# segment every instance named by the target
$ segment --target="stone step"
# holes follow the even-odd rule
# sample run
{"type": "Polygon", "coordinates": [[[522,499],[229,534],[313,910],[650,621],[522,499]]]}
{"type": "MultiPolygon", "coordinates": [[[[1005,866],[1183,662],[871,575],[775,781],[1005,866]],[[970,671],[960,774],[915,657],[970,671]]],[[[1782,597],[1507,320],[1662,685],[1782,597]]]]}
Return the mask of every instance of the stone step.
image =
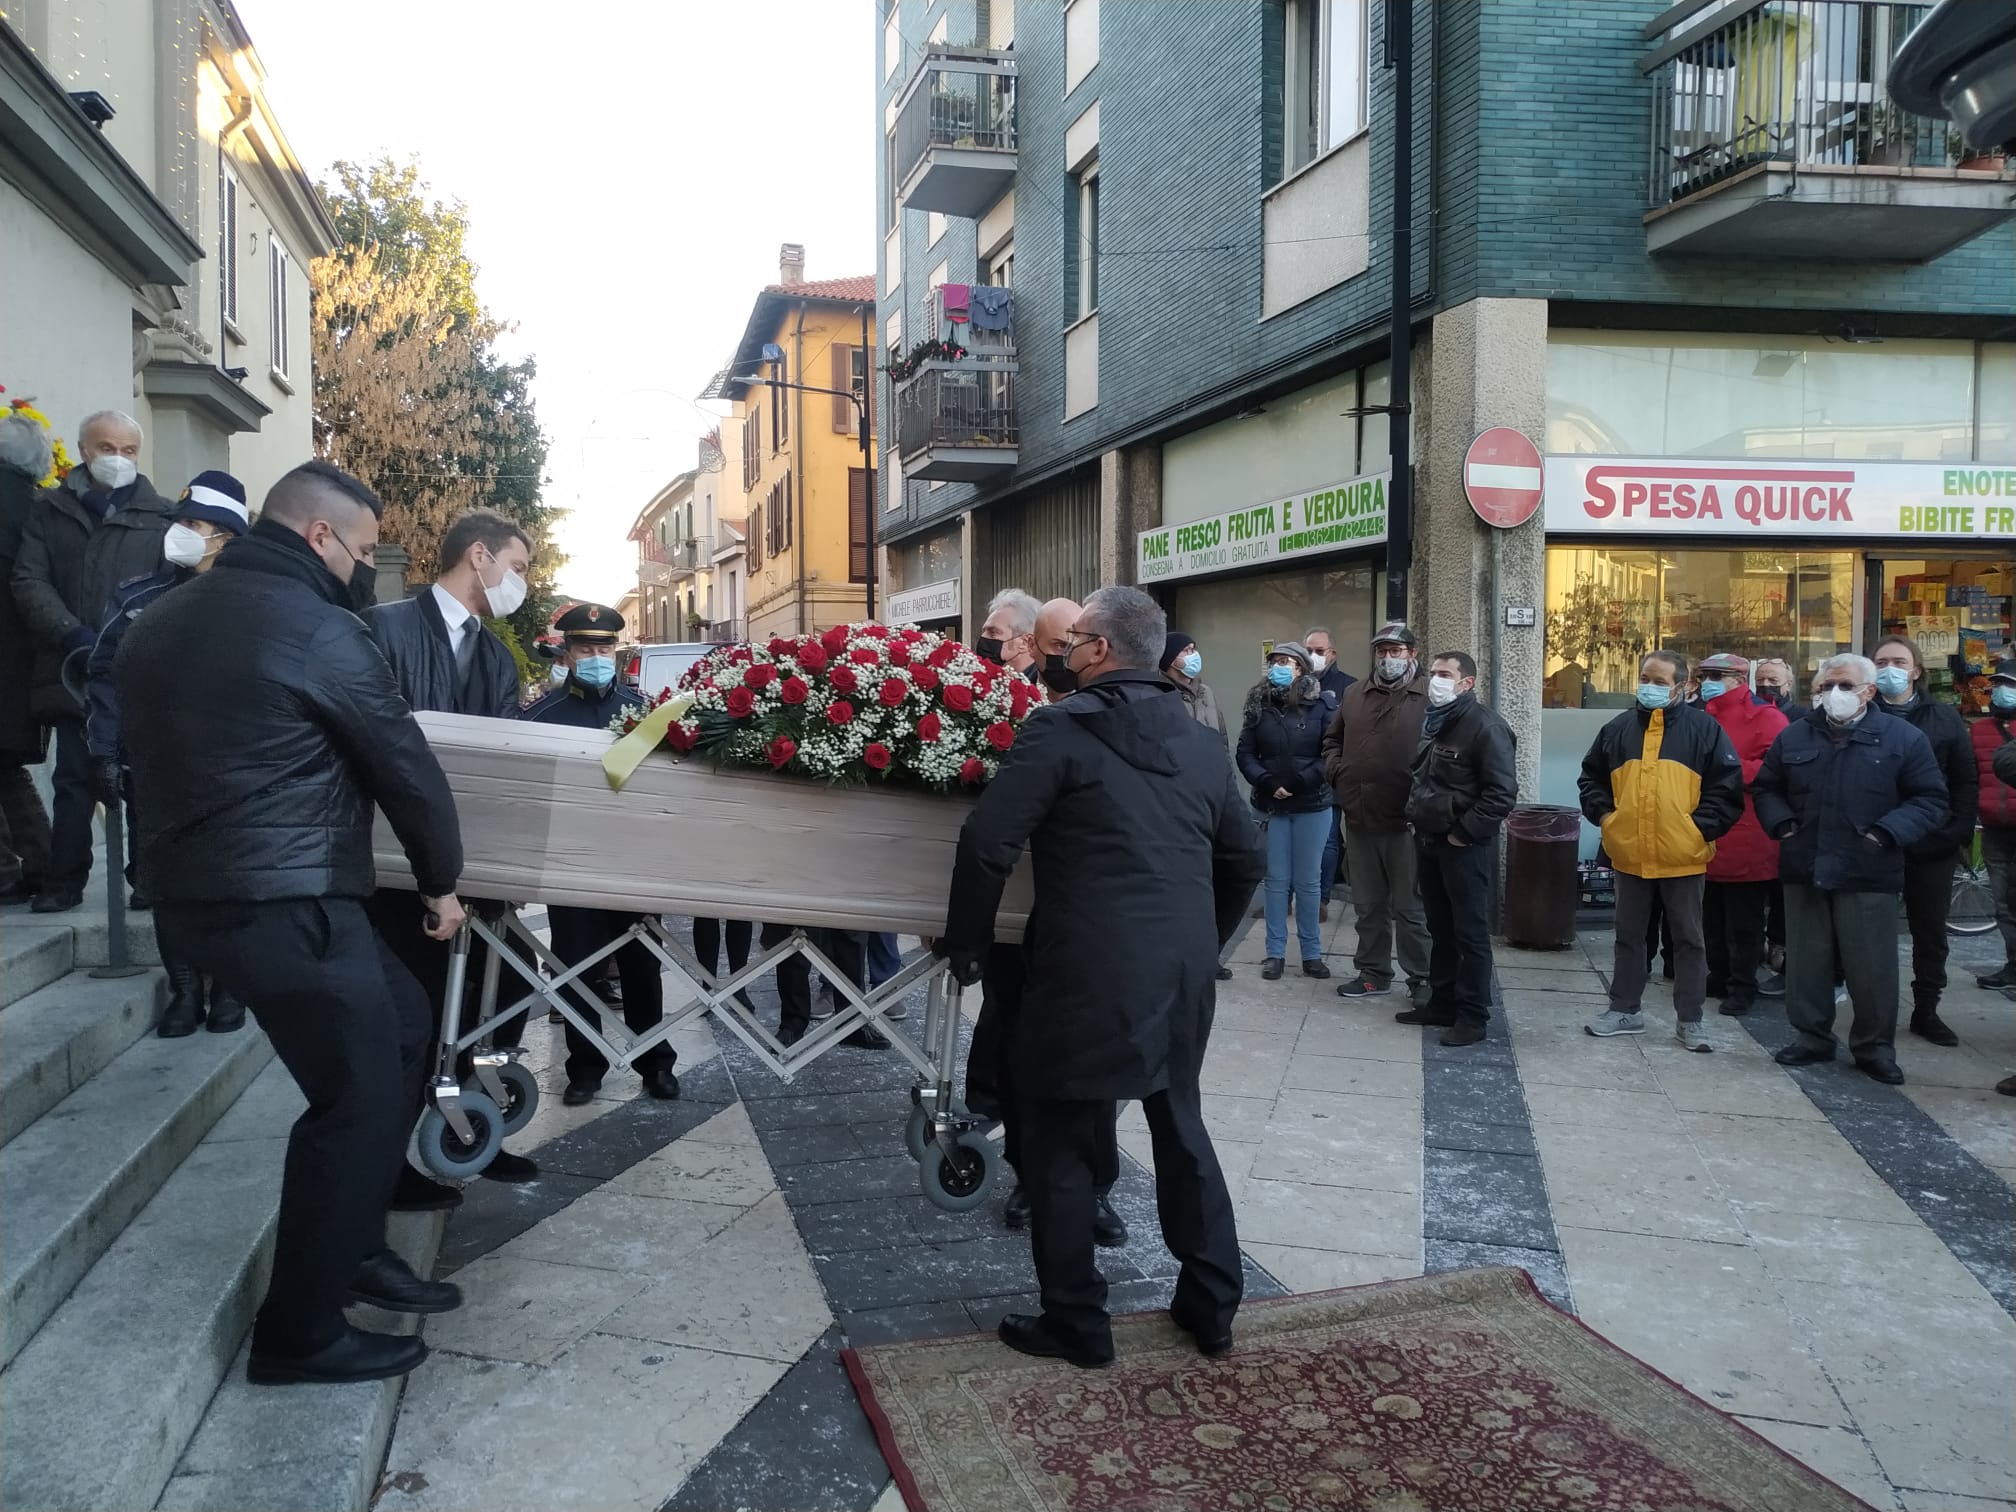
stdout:
{"type": "MultiPolygon", "coordinates": [[[[284,1509],[288,1512],[366,1512],[377,1489],[403,1389],[403,1381],[277,1388],[251,1386],[243,1377],[250,1344],[237,1353],[157,1505],[172,1512],[240,1512],[246,1508],[284,1509]]],[[[423,1276],[431,1274],[447,1217],[445,1213],[392,1214],[387,1230],[390,1243],[423,1276]]],[[[353,1322],[375,1331],[408,1334],[418,1331],[422,1318],[353,1308],[353,1322]]]]}
{"type": "MultiPolygon", "coordinates": [[[[165,1040],[145,1035],[0,1150],[0,1327],[0,1366],[12,1361],[138,1212],[149,1202],[273,1056],[265,1035],[249,1022],[240,1032],[165,1040]]],[[[21,1501],[0,1496],[0,1505],[23,1505],[21,1501]]]]}
{"type": "Polygon", "coordinates": [[[25,908],[0,910],[0,1008],[9,1007],[69,973],[75,965],[74,931],[66,926],[36,922],[25,908]]]}
{"type": "MultiPolygon", "coordinates": [[[[246,1074],[234,1101],[138,1211],[0,1377],[0,1506],[57,1509],[147,1508],[154,1505],[245,1336],[268,1273],[288,1126],[303,1104],[284,1068],[273,1062],[256,1079],[246,1074]]],[[[250,1050],[263,1042],[248,1033],[204,1039],[243,1041],[218,1068],[265,1062],[250,1050]]],[[[149,1043],[181,1049],[190,1041],[149,1043]]]]}
{"type": "Polygon", "coordinates": [[[100,980],[80,971],[67,975],[18,999],[0,1019],[0,1145],[5,1145],[150,1030],[165,998],[165,977],[151,968],[144,975],[100,980]]]}

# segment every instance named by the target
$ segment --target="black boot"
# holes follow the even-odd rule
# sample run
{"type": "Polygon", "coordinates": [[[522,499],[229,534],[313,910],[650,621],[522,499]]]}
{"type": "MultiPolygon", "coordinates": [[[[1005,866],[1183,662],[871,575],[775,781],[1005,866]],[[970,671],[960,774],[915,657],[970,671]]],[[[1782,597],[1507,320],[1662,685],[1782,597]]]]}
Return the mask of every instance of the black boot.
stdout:
{"type": "Polygon", "coordinates": [[[183,963],[163,960],[170,990],[170,996],[157,1027],[158,1036],[165,1038],[185,1037],[193,1033],[205,1020],[202,977],[194,968],[183,963]]]}
{"type": "Polygon", "coordinates": [[[1958,1036],[1938,1015],[1938,999],[1936,995],[1929,998],[1921,998],[1915,1005],[1909,1024],[1909,1032],[1940,1047],[1953,1047],[1959,1044],[1958,1036]]]}
{"type": "Polygon", "coordinates": [[[243,1027],[247,1011],[246,1005],[221,984],[213,979],[210,984],[209,1005],[207,1028],[210,1032],[219,1034],[237,1031],[243,1027]]]}

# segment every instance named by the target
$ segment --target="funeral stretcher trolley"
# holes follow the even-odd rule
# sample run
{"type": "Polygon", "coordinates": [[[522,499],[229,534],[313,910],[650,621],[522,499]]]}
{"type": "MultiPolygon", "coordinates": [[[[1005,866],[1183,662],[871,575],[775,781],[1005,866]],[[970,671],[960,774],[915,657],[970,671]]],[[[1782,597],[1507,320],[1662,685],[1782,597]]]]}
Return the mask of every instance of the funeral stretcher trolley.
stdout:
{"type": "MultiPolygon", "coordinates": [[[[689,1021],[711,1016],[787,1083],[865,1024],[880,1028],[915,1071],[904,1137],[927,1198],[944,1209],[963,1212],[987,1200],[1000,1160],[998,1143],[955,1096],[962,991],[944,962],[926,954],[880,986],[865,989],[848,980],[806,933],[808,927],[941,934],[954,845],[967,808],[960,800],[892,790],[844,790],[650,757],[616,793],[600,767],[611,738],[598,732],[427,713],[419,716],[455,792],[465,843],[462,895],[615,910],[640,916],[623,935],[578,964],[563,964],[512,908],[475,907],[453,943],[439,1058],[418,1132],[420,1162],[444,1180],[475,1177],[537,1109],[539,1086],[514,1052],[488,1048],[496,1027],[528,1012],[556,1010],[620,1070],[689,1021]],[[784,1046],[741,999],[742,990],[794,954],[802,955],[834,988],[840,1007],[791,1046],[784,1046]],[[605,960],[634,940],[687,983],[686,997],[669,981],[665,1017],[650,1032],[634,1037],[588,983],[605,960]],[[795,926],[789,936],[729,973],[710,972],[662,922],[661,914],[748,918],[795,926]],[[921,983],[928,988],[919,1040],[885,1015],[921,983]],[[474,941],[487,945],[474,1024],[462,1012],[474,941]]],[[[1016,875],[999,917],[1004,936],[1019,938],[1027,913],[1027,874],[1016,875]]],[[[406,870],[398,844],[381,818],[376,850],[381,880],[396,885],[406,870]]]]}

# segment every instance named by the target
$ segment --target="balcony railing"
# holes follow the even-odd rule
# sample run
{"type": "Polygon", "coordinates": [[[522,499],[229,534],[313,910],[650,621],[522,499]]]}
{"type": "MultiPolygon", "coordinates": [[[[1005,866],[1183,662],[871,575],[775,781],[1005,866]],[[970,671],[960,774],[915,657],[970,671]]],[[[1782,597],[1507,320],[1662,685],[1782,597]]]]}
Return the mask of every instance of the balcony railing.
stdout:
{"type": "Polygon", "coordinates": [[[709,622],[705,627],[704,640],[720,643],[738,643],[746,639],[745,621],[738,619],[709,622]]]}
{"type": "Polygon", "coordinates": [[[998,300],[1005,303],[1005,328],[983,314],[976,321],[974,306],[978,289],[991,286],[973,286],[969,289],[966,318],[954,321],[948,313],[945,286],[930,290],[926,307],[927,334],[932,339],[956,342],[977,358],[1012,358],[1017,354],[1013,294],[1003,288],[977,297],[981,300],[998,300]]]}
{"type": "Polygon", "coordinates": [[[897,435],[905,477],[934,481],[980,481],[1016,464],[1019,436],[1014,397],[1015,369],[1011,363],[933,362],[927,363],[897,391],[897,435]]]}
{"type": "Polygon", "coordinates": [[[986,210],[1012,183],[1016,167],[1017,141],[1015,110],[1016,65],[1012,54],[934,47],[928,50],[901,97],[896,125],[894,165],[901,207],[971,218],[986,210]]]}
{"type": "Polygon", "coordinates": [[[1652,250],[1775,256],[1926,260],[1980,233],[2001,218],[1994,174],[2002,162],[1971,154],[1949,122],[1913,115],[1890,97],[1885,81],[1897,48],[1933,7],[1886,0],[1682,0],[1645,29],[1653,48],[1640,64],[1653,83],[1648,240],[1652,250]]]}

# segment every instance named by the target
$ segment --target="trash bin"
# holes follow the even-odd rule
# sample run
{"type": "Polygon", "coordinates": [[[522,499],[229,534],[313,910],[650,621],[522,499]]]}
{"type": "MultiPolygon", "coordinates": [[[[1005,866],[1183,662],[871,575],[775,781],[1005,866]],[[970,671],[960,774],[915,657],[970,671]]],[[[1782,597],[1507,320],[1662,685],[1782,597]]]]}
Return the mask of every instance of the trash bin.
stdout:
{"type": "Polygon", "coordinates": [[[1530,805],[1516,808],[1506,822],[1507,843],[1503,932],[1509,943],[1534,948],[1565,948],[1574,944],[1580,887],[1578,856],[1582,819],[1578,808],[1530,805]]]}

